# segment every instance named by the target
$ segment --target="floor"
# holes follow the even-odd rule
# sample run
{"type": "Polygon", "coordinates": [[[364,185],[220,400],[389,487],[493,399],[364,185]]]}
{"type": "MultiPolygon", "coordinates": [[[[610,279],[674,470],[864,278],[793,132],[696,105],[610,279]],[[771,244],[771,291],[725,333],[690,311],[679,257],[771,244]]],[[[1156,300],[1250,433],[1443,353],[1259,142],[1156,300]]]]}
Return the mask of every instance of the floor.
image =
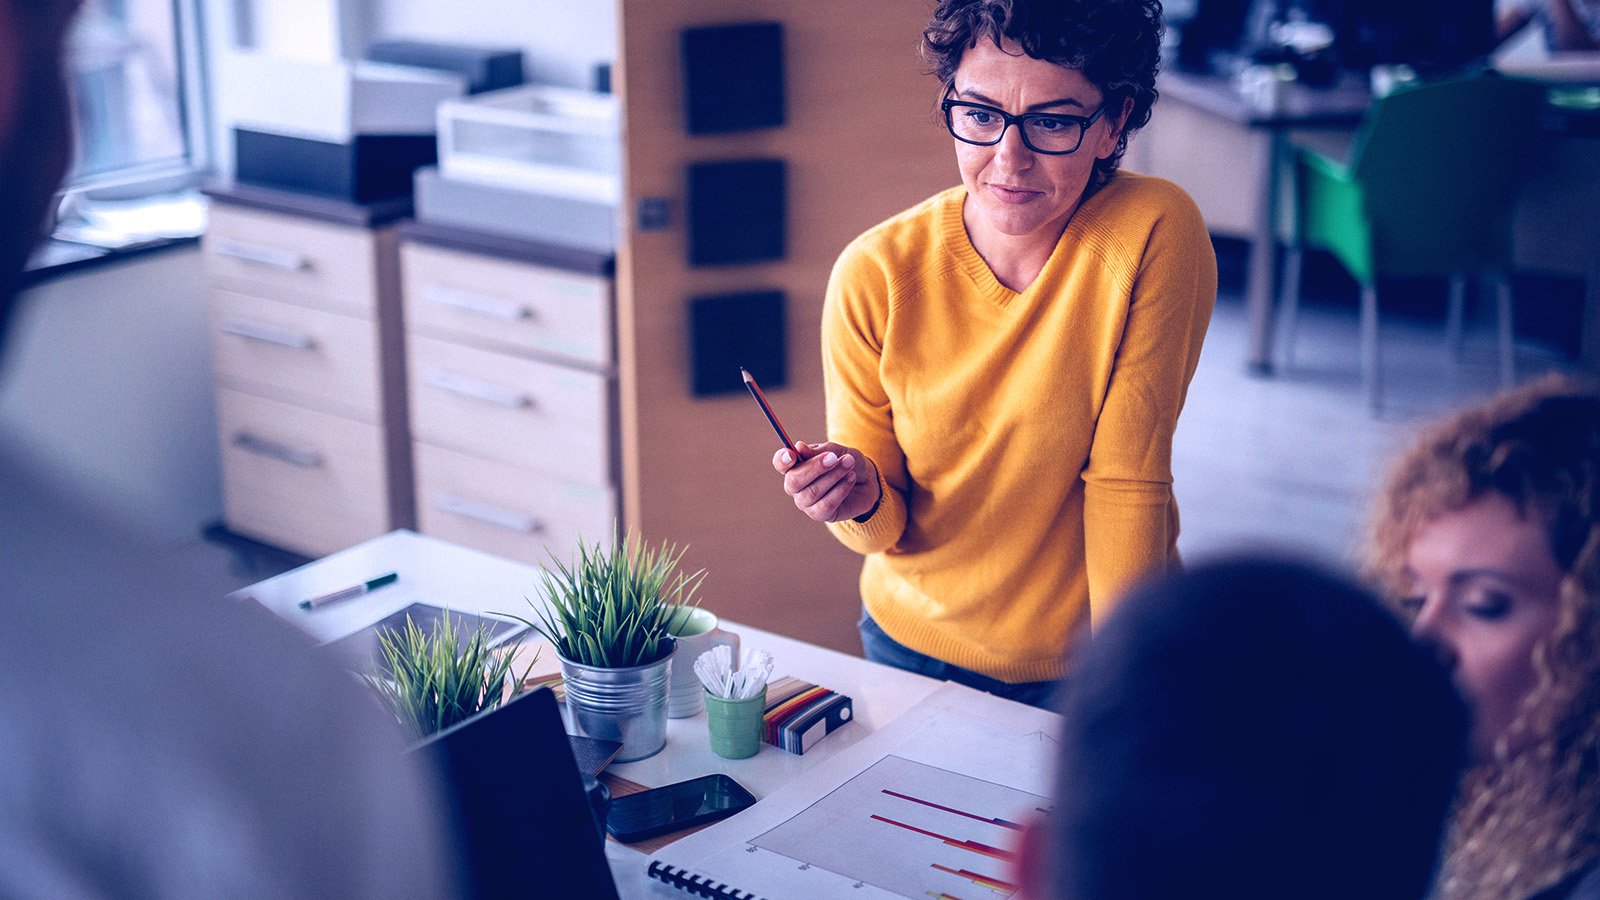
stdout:
{"type": "MultiPolygon", "coordinates": [[[[1267,379],[1245,374],[1243,304],[1237,295],[1225,292],[1219,302],[1173,447],[1175,487],[1181,510],[1180,550],[1189,561],[1246,547],[1272,547],[1336,563],[1354,559],[1365,510],[1387,460],[1423,422],[1482,397],[1497,386],[1493,347],[1487,330],[1470,335],[1463,364],[1448,361],[1438,323],[1386,319],[1382,354],[1388,371],[1387,410],[1380,419],[1371,418],[1363,401],[1355,366],[1356,326],[1353,309],[1312,306],[1304,313],[1294,368],[1267,379]]],[[[161,549],[158,565],[191,573],[193,582],[219,594],[275,574],[289,563],[224,548],[199,536],[161,549]]],[[[1519,351],[1519,375],[1528,377],[1558,365],[1553,355],[1526,346],[1519,351]]],[[[26,541],[26,517],[43,512],[0,508],[0,532],[26,541]]]]}
{"type": "MultiPolygon", "coordinates": [[[[1179,549],[1188,560],[1245,548],[1279,549],[1338,564],[1357,560],[1366,513],[1389,459],[1426,423],[1487,396],[1499,387],[1498,369],[1491,333],[1486,327],[1469,331],[1461,363],[1452,362],[1442,340],[1442,324],[1394,316],[1383,320],[1381,351],[1386,383],[1384,413],[1376,419],[1367,410],[1356,364],[1357,331],[1354,308],[1306,307],[1295,344],[1295,365],[1267,379],[1246,374],[1244,308],[1238,296],[1224,294],[1219,301],[1175,439],[1173,468],[1181,522],[1179,549]]],[[[1518,379],[1530,378],[1561,365],[1554,354],[1523,345],[1518,350],[1518,379]]]]}

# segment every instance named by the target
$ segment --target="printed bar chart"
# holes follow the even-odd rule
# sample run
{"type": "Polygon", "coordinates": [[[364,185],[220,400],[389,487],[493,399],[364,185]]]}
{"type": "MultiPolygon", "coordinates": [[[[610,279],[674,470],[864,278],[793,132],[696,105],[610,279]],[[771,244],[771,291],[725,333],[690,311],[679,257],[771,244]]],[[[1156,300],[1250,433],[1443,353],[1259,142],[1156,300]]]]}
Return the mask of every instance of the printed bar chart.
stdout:
{"type": "Polygon", "coordinates": [[[914,797],[885,789],[884,794],[924,805],[958,815],[1016,830],[1021,830],[1023,826],[998,818],[987,818],[971,813],[944,806],[914,797]]]}
{"type": "Polygon", "coordinates": [[[1009,860],[1013,855],[1003,849],[968,840],[961,840],[919,828],[874,814],[870,818],[941,840],[944,844],[999,859],[1009,860]]]}
{"type": "Polygon", "coordinates": [[[1003,900],[1016,893],[1016,886],[1005,880],[1006,863],[1013,855],[1022,817],[1048,810],[1049,800],[1035,794],[892,755],[882,759],[790,819],[750,841],[750,846],[780,854],[808,867],[815,867],[909,898],[935,897],[944,900],[1003,900]]]}
{"type": "Polygon", "coordinates": [[[959,870],[953,869],[937,864],[933,864],[933,868],[955,875],[996,891],[1011,893],[1017,889],[1016,885],[997,879],[985,877],[964,869],[959,870]]]}

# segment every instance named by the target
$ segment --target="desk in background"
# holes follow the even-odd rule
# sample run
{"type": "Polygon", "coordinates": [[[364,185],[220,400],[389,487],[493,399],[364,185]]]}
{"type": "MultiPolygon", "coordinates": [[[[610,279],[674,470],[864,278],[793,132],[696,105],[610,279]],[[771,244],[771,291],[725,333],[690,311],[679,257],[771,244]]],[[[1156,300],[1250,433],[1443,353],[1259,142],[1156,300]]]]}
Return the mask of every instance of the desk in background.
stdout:
{"type": "Polygon", "coordinates": [[[1212,233],[1249,238],[1251,248],[1245,294],[1249,337],[1248,367],[1256,373],[1271,373],[1272,320],[1276,295],[1275,254],[1283,185],[1289,174],[1292,142],[1349,142],[1372,99],[1365,82],[1351,77],[1328,89],[1313,89],[1296,82],[1287,83],[1276,111],[1260,111],[1245,100],[1229,78],[1165,71],[1156,82],[1160,97],[1147,127],[1131,141],[1124,163],[1129,169],[1170,179],[1182,187],[1195,199],[1212,233]]]}
{"type": "MultiPolygon", "coordinates": [[[[1272,372],[1273,320],[1277,294],[1276,249],[1293,145],[1307,145],[1343,159],[1372,99],[1364,80],[1350,76],[1332,88],[1316,89],[1290,82],[1277,112],[1263,112],[1249,105],[1229,78],[1167,71],[1156,82],[1160,95],[1149,125],[1131,141],[1123,164],[1133,170],[1170,179],[1184,188],[1197,202],[1212,234],[1248,238],[1251,248],[1245,290],[1248,331],[1247,368],[1260,375],[1272,372]]],[[[1517,203],[1515,231],[1517,265],[1522,269],[1580,277],[1586,281],[1580,354],[1584,367],[1600,371],[1600,215],[1600,130],[1595,112],[1549,108],[1540,123],[1547,140],[1517,203]]],[[[1539,70],[1524,67],[1510,74],[1539,78],[1539,70]]]]}

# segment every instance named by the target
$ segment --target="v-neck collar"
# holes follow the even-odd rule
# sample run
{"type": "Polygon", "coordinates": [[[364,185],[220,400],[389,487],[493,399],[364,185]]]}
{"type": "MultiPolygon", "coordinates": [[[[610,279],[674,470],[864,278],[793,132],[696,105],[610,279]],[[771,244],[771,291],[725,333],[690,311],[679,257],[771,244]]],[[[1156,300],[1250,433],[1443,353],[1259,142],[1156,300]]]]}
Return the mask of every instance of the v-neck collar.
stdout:
{"type": "Polygon", "coordinates": [[[1073,229],[1083,202],[1075,208],[1054,248],[1039,273],[1023,291],[1015,291],[1000,282],[991,269],[975,248],[965,228],[962,212],[967,193],[965,187],[957,187],[949,193],[940,212],[940,229],[949,252],[982,298],[1003,308],[1008,308],[1020,298],[1030,295],[1041,282],[1045,281],[1061,255],[1061,247],[1067,236],[1073,229]]]}

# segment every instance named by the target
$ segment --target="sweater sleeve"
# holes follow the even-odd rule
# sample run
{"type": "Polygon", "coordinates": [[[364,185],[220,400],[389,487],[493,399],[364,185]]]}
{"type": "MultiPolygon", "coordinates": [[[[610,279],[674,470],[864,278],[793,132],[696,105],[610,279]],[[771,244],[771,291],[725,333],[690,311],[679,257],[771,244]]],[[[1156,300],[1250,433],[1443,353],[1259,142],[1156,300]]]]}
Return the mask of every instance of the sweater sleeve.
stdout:
{"type": "Polygon", "coordinates": [[[905,496],[908,486],[905,456],[894,432],[893,411],[879,372],[890,303],[890,276],[882,261],[873,257],[858,242],[845,250],[831,273],[823,310],[822,342],[828,435],[832,441],[858,449],[872,460],[878,471],[882,500],[867,522],[844,521],[827,526],[842,543],[860,554],[884,552],[898,541],[907,523],[905,496]]]}
{"type": "Polygon", "coordinates": [[[1191,200],[1176,189],[1142,246],[1128,249],[1136,255],[1128,312],[1083,474],[1085,486],[1085,551],[1092,625],[1102,622],[1125,587],[1142,575],[1167,568],[1174,561],[1177,520],[1171,492],[1171,451],[1176,422],[1197,363],[1216,297],[1216,261],[1202,218],[1191,200]]]}

